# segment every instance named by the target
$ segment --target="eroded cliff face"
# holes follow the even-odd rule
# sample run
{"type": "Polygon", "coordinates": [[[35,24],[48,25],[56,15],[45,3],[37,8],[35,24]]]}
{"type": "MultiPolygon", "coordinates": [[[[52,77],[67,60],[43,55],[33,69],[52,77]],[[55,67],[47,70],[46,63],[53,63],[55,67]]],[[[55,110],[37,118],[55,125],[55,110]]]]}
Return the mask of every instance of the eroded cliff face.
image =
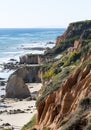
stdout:
{"type": "Polygon", "coordinates": [[[56,46],[49,51],[45,53],[45,56],[51,56],[50,61],[44,63],[48,65],[43,66],[44,85],[40,92],[39,97],[40,100],[38,100],[37,105],[37,121],[36,125],[33,130],[91,130],[91,20],[87,20],[89,21],[75,22],[77,23],[71,23],[67,30],[63,35],[58,37],[57,39],[56,46]],[[59,56],[60,54],[61,56],[60,58],[55,60],[55,56],[59,56]]]}
{"type": "MultiPolygon", "coordinates": [[[[61,88],[55,92],[49,95],[48,96],[48,97],[38,104],[37,111],[38,109],[38,114],[37,118],[38,124],[39,124],[37,128],[40,130],[43,130],[44,127],[50,128],[52,130],[56,130],[60,128],[60,130],[74,130],[72,129],[70,128],[64,127],[67,122],[72,118],[73,118],[74,113],[78,110],[79,103],[81,100],[88,97],[89,98],[91,98],[91,64],[88,64],[83,70],[81,65],[81,67],[80,67],[72,74],[61,88]]],[[[91,113],[89,110],[88,113],[85,115],[86,117],[91,119],[90,114],[91,116],[91,113]]],[[[80,126],[78,125],[79,126],[78,129],[73,129],[75,130],[83,130],[82,128],[80,129],[80,126]]],[[[87,119],[87,123],[85,123],[84,129],[86,125],[87,127],[88,121],[87,119]]],[[[91,111],[91,99],[90,101],[90,109],[91,111]]],[[[79,107],[81,109],[83,109],[83,107],[79,107]]],[[[85,112],[87,108],[88,110],[88,107],[84,110],[85,112]]],[[[82,114],[81,112],[80,114],[82,114]]],[[[91,56],[90,57],[91,59],[91,56]]]]}

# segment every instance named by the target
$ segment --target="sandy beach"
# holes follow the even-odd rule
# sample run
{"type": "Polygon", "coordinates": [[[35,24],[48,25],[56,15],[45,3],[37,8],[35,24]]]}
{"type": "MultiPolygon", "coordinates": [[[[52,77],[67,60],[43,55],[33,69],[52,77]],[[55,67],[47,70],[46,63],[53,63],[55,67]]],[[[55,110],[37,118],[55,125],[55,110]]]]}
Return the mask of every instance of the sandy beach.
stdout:
{"type": "MultiPolygon", "coordinates": [[[[13,127],[14,129],[15,130],[21,130],[21,129],[33,116],[36,112],[36,108],[35,103],[36,105],[36,100],[31,100],[28,98],[26,99],[21,100],[15,99],[5,99],[5,100],[0,102],[0,128],[1,126],[0,130],[2,130],[4,128],[13,127]],[[9,124],[12,126],[4,126],[8,124],[9,124]]],[[[30,90],[31,94],[37,93],[40,89],[42,85],[41,83],[33,83],[31,84],[32,83],[28,84],[28,86],[30,90]]]]}

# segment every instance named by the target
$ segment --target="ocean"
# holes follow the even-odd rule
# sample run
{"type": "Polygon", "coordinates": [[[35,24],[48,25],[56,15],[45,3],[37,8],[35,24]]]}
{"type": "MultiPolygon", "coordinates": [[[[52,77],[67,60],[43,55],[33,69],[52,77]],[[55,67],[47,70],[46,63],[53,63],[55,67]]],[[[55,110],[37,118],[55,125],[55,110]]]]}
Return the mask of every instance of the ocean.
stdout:
{"type": "Polygon", "coordinates": [[[52,48],[55,44],[49,44],[49,42],[53,42],[55,43],[57,36],[58,36],[62,35],[65,30],[66,29],[58,28],[47,28],[45,29],[41,28],[25,29],[21,28],[23,29],[0,29],[0,78],[7,78],[9,74],[13,72],[11,70],[11,72],[7,70],[3,72],[2,69],[2,64],[5,63],[9,62],[10,59],[15,59],[19,61],[19,56],[29,53],[36,54],[40,54],[45,52],[43,50],[31,49],[34,48],[43,48],[41,47],[45,48],[48,47],[52,48]]]}
{"type": "MultiPolygon", "coordinates": [[[[6,88],[7,80],[11,73],[13,73],[14,70],[5,70],[3,69],[3,65],[4,63],[13,62],[9,59],[17,59],[15,60],[19,61],[19,56],[29,53],[36,54],[40,53],[38,54],[44,53],[44,50],[37,48],[44,48],[48,47],[52,48],[55,44],[51,43],[53,42],[55,43],[57,36],[59,36],[66,30],[64,29],[58,28],[60,29],[0,29],[0,78],[4,78],[5,84],[4,86],[0,86],[0,112],[1,110],[2,114],[0,114],[0,126],[3,126],[4,128],[3,124],[5,124],[9,123],[15,130],[20,129],[31,119],[36,112],[36,106],[35,108],[36,101],[34,100],[29,101],[25,100],[19,101],[21,100],[4,99],[2,103],[2,100],[3,98],[6,93],[6,88]],[[24,111],[24,113],[9,114],[9,112],[17,111],[18,110],[24,111]],[[18,119],[19,121],[16,120],[18,119]],[[34,49],[35,48],[37,49],[34,49]]],[[[41,89],[41,84],[33,84],[35,85],[30,85],[30,89],[31,93],[35,93],[35,91],[39,91],[40,87],[41,89]]],[[[7,126],[4,127],[7,128],[7,126]]],[[[10,127],[9,125],[8,129],[10,127]]],[[[0,82],[2,81],[1,79],[0,82]]]]}

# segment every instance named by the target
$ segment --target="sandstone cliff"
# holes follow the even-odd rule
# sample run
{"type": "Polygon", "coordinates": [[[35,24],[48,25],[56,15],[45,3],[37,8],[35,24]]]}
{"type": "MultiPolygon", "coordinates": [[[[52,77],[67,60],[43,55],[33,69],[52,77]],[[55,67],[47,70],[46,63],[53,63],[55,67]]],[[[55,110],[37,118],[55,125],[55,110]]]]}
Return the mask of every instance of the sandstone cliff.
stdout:
{"type": "Polygon", "coordinates": [[[44,86],[47,86],[46,89],[50,90],[48,86],[49,85],[52,91],[53,84],[57,76],[57,82],[60,84],[57,91],[47,92],[51,94],[46,94],[49,96],[45,96],[42,101],[41,99],[37,107],[38,113],[37,117],[38,125],[37,129],[42,130],[46,129],[57,130],[57,129],[62,130],[84,130],[91,129],[90,123],[91,117],[90,118],[91,112],[90,114],[91,106],[91,61],[91,36],[90,38],[91,32],[91,21],[83,21],[85,22],[81,22],[71,23],[68,28],[66,32],[61,36],[57,38],[56,46],[53,48],[52,52],[54,55],[57,54],[62,54],[64,58],[59,59],[60,61],[53,62],[51,61],[53,65],[50,65],[52,69],[48,69],[48,73],[50,70],[54,69],[54,73],[51,77],[47,78],[47,85],[45,81],[44,86]],[[61,73],[60,70],[60,65],[58,64],[61,64],[61,73]],[[54,66],[56,69],[56,74],[55,71],[54,66]],[[69,71],[73,68],[75,68],[71,71],[69,71]],[[66,75],[64,75],[64,74],[66,70],[66,75]],[[50,80],[52,80],[51,83],[50,85],[50,80]],[[58,78],[59,75],[60,78],[58,78]],[[69,70],[66,69],[68,68],[69,70]],[[60,82],[58,81],[61,80],[60,82]]]}
{"type": "Polygon", "coordinates": [[[67,30],[63,35],[58,37],[57,39],[56,46],[52,49],[49,51],[45,52],[45,56],[50,56],[47,58],[49,58],[42,67],[41,70],[43,74],[42,76],[43,80],[43,86],[41,90],[40,91],[39,98],[37,102],[37,120],[36,124],[33,129],[34,130],[91,130],[91,22],[89,19],[88,21],[84,21],[73,23],[70,24],[67,30]]]}
{"type": "MultiPolygon", "coordinates": [[[[46,99],[39,103],[38,108],[37,106],[38,114],[38,123],[40,127],[41,130],[43,130],[44,126],[48,127],[53,130],[58,130],[56,129],[60,128],[60,130],[83,130],[83,128],[85,129],[89,123],[89,120],[91,120],[90,114],[91,114],[90,110],[91,110],[91,74],[91,63],[90,63],[82,70],[80,66],[73,74],[72,74],[61,88],[57,91],[49,95],[48,96],[46,99]],[[79,105],[79,101],[86,99],[84,98],[88,98],[85,104],[85,100],[81,107],[79,107],[80,111],[83,111],[83,113],[79,112],[82,116],[84,116],[84,121],[86,118],[86,122],[84,125],[78,124],[78,128],[76,128],[77,126],[76,125],[77,121],[75,119],[73,124],[68,122],[72,122],[72,121],[74,118],[75,114],[74,114],[77,110],[79,105]],[[68,123],[69,125],[65,125],[65,123],[68,123]],[[87,115],[84,115],[85,113],[87,115]],[[89,111],[88,109],[89,106],[89,111]],[[88,101],[89,99],[89,103],[88,101]],[[69,126],[69,128],[67,127],[69,126]]],[[[79,123],[80,123],[82,119],[81,120],[78,113],[79,123]]]]}

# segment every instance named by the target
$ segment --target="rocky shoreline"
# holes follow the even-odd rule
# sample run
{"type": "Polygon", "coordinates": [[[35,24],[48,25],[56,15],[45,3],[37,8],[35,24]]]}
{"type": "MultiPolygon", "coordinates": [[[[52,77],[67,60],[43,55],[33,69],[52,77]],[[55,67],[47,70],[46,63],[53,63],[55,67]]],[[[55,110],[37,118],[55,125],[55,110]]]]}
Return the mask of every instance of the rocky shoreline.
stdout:
{"type": "Polygon", "coordinates": [[[8,128],[12,130],[15,129],[13,130],[21,129],[32,117],[36,112],[36,105],[35,107],[37,96],[38,96],[38,92],[41,88],[42,85],[40,75],[39,68],[40,70],[40,63],[42,63],[44,57],[43,56],[43,55],[26,54],[26,55],[21,56],[19,62],[14,59],[9,59],[11,60],[7,63],[4,63],[3,66],[3,71],[6,70],[13,70],[13,73],[9,76],[8,81],[5,81],[5,79],[0,77],[0,89],[1,93],[0,98],[0,129],[8,128]],[[19,123],[18,121],[19,119],[19,123]]]}

